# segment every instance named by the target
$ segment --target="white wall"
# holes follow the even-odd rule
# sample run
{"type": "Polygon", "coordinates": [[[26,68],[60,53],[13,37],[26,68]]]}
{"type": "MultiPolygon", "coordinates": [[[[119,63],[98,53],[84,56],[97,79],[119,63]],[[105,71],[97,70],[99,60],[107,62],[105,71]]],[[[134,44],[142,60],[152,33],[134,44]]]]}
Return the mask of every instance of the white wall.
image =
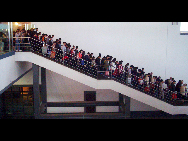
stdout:
{"type": "Polygon", "coordinates": [[[27,71],[32,67],[32,64],[28,62],[16,62],[15,59],[15,55],[11,55],[13,56],[7,57],[5,58],[0,60],[0,91],[4,89],[7,86],[14,81],[23,74],[27,71]]]}
{"type": "Polygon", "coordinates": [[[33,22],[39,29],[40,32],[50,35],[54,34],[55,38],[62,38],[62,41],[66,41],[68,43],[79,46],[79,49],[83,49],[87,52],[93,52],[96,57],[98,56],[98,53],[102,53],[102,56],[107,55],[111,55],[119,60],[124,60],[124,65],[128,62],[140,68],[144,67],[146,73],[153,72],[155,75],[160,76],[164,79],[170,78],[170,76],[174,77],[176,81],[183,79],[188,84],[188,77],[186,74],[188,58],[187,56],[188,48],[188,36],[180,35],[180,25],[174,25],[170,22],[154,22],[150,23],[142,22],[122,22],[118,23],[114,22],[55,22],[39,22],[33,22]]]}
{"type": "MultiPolygon", "coordinates": [[[[84,91],[96,91],[96,101],[119,101],[119,93],[109,89],[95,89],[86,85],[83,84],[56,73],[49,70],[48,69],[46,73],[47,81],[47,101],[50,102],[56,102],[75,101],[84,101],[84,91]]],[[[156,111],[157,109],[138,101],[131,98],[130,110],[133,111],[156,111]]],[[[48,113],[59,113],[64,112],[62,113],[80,112],[84,112],[84,108],[82,107],[61,107],[63,108],[55,107],[57,108],[51,107],[47,107],[48,113]]],[[[119,108],[118,106],[96,106],[96,112],[118,112],[119,108]]]]}

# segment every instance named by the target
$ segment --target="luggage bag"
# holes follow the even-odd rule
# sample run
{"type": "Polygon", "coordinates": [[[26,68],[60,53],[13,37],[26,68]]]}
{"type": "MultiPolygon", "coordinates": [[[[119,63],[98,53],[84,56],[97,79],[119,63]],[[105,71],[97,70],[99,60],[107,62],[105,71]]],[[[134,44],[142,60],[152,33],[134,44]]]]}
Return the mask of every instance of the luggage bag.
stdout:
{"type": "Polygon", "coordinates": [[[51,51],[50,59],[51,58],[55,58],[55,51],[51,51]]]}
{"type": "Polygon", "coordinates": [[[45,47],[42,47],[42,54],[47,54],[47,46],[43,46],[45,47]]]}

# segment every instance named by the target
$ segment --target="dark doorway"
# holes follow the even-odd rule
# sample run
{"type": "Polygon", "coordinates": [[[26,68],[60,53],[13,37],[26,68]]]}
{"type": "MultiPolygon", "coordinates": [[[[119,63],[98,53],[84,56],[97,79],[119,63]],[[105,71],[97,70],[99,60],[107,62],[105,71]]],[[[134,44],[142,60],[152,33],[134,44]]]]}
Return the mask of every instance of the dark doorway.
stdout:
{"type": "Polygon", "coordinates": [[[33,118],[34,113],[33,112],[33,87],[31,86],[12,86],[8,89],[3,93],[2,92],[3,108],[3,118],[6,119],[21,119],[25,118],[28,119],[33,118]]]}
{"type": "MultiPolygon", "coordinates": [[[[84,91],[84,101],[96,101],[96,91],[84,91]]],[[[96,106],[86,106],[84,109],[85,113],[95,113],[96,111],[96,106]]]]}

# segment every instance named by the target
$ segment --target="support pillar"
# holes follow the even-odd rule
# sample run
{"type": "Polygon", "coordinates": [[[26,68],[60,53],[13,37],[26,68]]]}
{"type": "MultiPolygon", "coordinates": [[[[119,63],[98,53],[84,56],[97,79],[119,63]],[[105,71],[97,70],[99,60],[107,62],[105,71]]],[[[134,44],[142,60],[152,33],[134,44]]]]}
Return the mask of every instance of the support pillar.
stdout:
{"type": "Polygon", "coordinates": [[[120,103],[119,108],[119,112],[122,112],[125,116],[125,118],[130,118],[130,97],[129,97],[125,95],[121,95],[123,94],[119,93],[119,105],[120,103]]]}
{"type": "Polygon", "coordinates": [[[125,116],[126,118],[130,118],[130,97],[129,97],[125,95],[123,95],[123,99],[125,106],[125,116]]]}
{"type": "MultiPolygon", "coordinates": [[[[46,82],[46,68],[41,67],[41,96],[42,104],[46,105],[47,103],[47,95],[46,82]]],[[[45,108],[43,111],[45,114],[47,112],[45,108]]]]}
{"type": "Polygon", "coordinates": [[[47,95],[46,82],[46,68],[41,67],[41,97],[42,103],[47,103],[47,95]]]}
{"type": "Polygon", "coordinates": [[[120,112],[124,113],[124,109],[123,96],[120,92],[119,94],[119,105],[120,103],[119,108],[119,112],[120,112]]]}
{"type": "Polygon", "coordinates": [[[34,64],[32,64],[33,72],[33,94],[34,108],[34,113],[35,119],[38,119],[40,114],[40,96],[39,81],[39,66],[38,66],[34,64]]]}

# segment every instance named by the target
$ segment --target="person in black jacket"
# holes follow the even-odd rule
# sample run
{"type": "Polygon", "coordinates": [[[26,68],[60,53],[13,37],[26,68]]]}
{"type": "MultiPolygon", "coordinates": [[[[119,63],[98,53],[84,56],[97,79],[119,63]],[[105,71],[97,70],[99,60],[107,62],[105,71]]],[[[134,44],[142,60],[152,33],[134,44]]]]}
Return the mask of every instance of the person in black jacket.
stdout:
{"type": "Polygon", "coordinates": [[[59,45],[60,43],[57,39],[56,41],[56,45],[55,46],[56,50],[55,59],[56,61],[60,61],[61,57],[61,52],[62,54],[61,49],[59,45]]]}
{"type": "Polygon", "coordinates": [[[101,69],[101,56],[99,55],[96,59],[95,61],[96,63],[97,70],[100,71],[101,69]]]}
{"type": "Polygon", "coordinates": [[[180,89],[182,82],[180,79],[179,81],[176,85],[175,89],[177,92],[177,98],[181,98],[180,89]]]}
{"type": "Polygon", "coordinates": [[[175,83],[177,82],[174,80],[171,84],[171,89],[170,87],[171,92],[175,92],[176,90],[175,83]]]}

